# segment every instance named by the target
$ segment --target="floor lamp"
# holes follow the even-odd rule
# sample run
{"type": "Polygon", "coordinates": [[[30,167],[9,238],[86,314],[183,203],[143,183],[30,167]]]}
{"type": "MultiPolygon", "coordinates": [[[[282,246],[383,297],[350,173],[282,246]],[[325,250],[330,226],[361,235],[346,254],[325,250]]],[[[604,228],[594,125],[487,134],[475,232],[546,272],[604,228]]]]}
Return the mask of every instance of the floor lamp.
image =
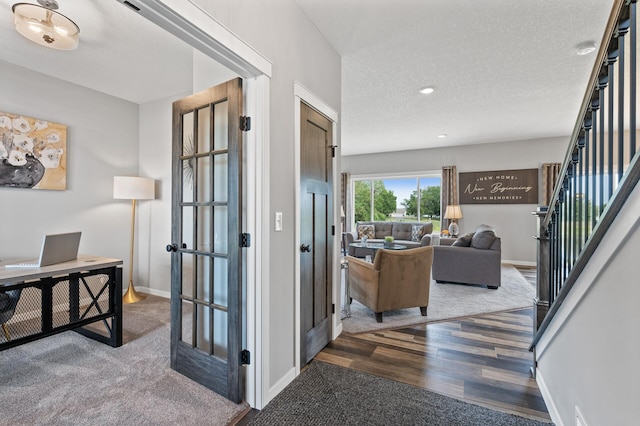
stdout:
{"type": "Polygon", "coordinates": [[[131,229],[130,250],[130,261],[128,289],[122,299],[123,303],[134,303],[145,299],[146,296],[137,293],[133,284],[134,250],[135,221],[136,203],[137,200],[146,200],[155,198],[155,187],[153,179],[139,177],[121,176],[115,176],[113,184],[113,195],[114,199],[132,199],[131,229]]]}

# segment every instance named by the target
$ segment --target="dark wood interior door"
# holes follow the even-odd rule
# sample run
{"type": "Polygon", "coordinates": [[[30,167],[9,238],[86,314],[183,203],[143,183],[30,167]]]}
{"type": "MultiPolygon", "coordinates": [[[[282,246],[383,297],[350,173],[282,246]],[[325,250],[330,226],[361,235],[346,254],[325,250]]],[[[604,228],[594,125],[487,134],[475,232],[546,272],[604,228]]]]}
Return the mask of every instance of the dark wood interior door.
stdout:
{"type": "Polygon", "coordinates": [[[333,224],[332,165],[332,122],[302,102],[301,107],[301,222],[300,239],[301,331],[301,365],[308,363],[331,339],[332,291],[332,228],[333,224]]]}
{"type": "Polygon", "coordinates": [[[172,244],[167,247],[172,252],[171,315],[171,368],[237,403],[243,398],[243,380],[241,376],[242,328],[242,260],[240,242],[242,210],[242,144],[240,126],[240,118],[242,111],[242,80],[238,78],[175,102],[173,106],[172,244]]]}

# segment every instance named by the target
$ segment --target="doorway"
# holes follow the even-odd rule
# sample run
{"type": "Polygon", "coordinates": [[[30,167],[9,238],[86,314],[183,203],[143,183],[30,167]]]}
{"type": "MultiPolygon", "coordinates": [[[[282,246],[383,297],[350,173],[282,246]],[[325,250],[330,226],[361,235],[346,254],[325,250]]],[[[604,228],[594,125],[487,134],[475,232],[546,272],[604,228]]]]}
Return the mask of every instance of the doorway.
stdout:
{"type": "Polygon", "coordinates": [[[339,215],[335,208],[337,175],[339,168],[339,151],[336,146],[337,114],[333,109],[299,83],[294,83],[296,125],[296,208],[298,215],[295,244],[296,248],[295,264],[296,288],[296,374],[329,341],[341,332],[339,301],[339,268],[333,267],[338,264],[339,238],[335,237],[339,215]],[[311,146],[303,146],[306,133],[310,133],[311,146]],[[303,158],[307,156],[319,160],[311,163],[303,158]]]}

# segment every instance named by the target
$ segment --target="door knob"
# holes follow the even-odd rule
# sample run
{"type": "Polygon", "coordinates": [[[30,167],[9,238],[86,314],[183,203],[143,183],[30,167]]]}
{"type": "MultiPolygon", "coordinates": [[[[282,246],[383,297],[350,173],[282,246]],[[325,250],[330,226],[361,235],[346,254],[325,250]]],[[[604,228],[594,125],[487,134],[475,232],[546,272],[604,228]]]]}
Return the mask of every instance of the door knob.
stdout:
{"type": "Polygon", "coordinates": [[[300,247],[300,251],[303,252],[311,252],[311,249],[309,245],[303,244],[300,247]]]}
{"type": "Polygon", "coordinates": [[[172,244],[168,244],[166,247],[166,251],[169,252],[176,252],[178,249],[178,245],[174,243],[172,244]]]}

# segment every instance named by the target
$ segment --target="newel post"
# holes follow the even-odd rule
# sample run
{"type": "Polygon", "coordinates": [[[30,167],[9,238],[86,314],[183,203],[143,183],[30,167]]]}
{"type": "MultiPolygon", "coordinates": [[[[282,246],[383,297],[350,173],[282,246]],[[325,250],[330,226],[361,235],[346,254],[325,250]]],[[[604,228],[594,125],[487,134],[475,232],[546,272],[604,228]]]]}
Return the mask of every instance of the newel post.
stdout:
{"type": "Polygon", "coordinates": [[[534,336],[540,325],[544,319],[549,309],[549,276],[550,266],[549,235],[548,228],[543,226],[544,220],[548,209],[539,207],[536,212],[531,213],[537,217],[538,226],[537,247],[537,276],[536,295],[534,299],[534,319],[533,323],[534,329],[534,336]]]}

